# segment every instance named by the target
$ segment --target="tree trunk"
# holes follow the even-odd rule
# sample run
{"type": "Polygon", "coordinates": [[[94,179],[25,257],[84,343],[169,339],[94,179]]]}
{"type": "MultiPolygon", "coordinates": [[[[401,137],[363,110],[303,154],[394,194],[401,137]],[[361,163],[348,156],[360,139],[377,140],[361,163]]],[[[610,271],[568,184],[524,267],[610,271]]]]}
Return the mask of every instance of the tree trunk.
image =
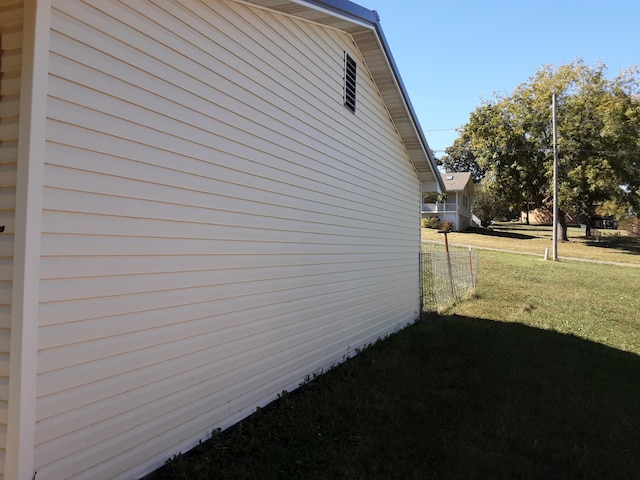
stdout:
{"type": "Polygon", "coordinates": [[[557,238],[562,242],[569,242],[567,230],[568,232],[568,229],[565,211],[558,209],[558,221],[556,226],[557,230],[557,238]]]}

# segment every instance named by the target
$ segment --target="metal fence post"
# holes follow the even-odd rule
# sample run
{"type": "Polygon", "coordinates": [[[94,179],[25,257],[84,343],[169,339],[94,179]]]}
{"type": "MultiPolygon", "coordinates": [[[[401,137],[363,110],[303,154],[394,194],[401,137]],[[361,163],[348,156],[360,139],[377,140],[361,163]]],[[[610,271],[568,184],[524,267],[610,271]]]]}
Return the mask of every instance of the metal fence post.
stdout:
{"type": "Polygon", "coordinates": [[[468,246],[469,258],[470,269],[471,279],[471,285],[472,289],[475,289],[475,282],[473,264],[472,250],[471,245],[468,246]]]}
{"type": "Polygon", "coordinates": [[[471,248],[449,245],[447,237],[445,242],[424,242],[421,248],[423,311],[435,311],[465,297],[469,293],[475,289],[477,282],[476,276],[478,271],[478,258],[477,251],[471,248]]]}
{"type": "Polygon", "coordinates": [[[450,255],[448,241],[448,236],[449,230],[439,230],[438,233],[444,234],[445,240],[445,249],[447,261],[449,279],[451,292],[451,296],[452,300],[455,300],[455,294],[452,269],[450,255]]]}

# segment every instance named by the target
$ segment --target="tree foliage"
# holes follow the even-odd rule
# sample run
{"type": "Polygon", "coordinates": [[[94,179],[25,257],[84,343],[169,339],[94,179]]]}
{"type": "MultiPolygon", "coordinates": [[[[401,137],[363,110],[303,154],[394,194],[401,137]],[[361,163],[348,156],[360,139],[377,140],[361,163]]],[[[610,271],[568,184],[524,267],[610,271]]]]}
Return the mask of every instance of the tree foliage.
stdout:
{"type": "Polygon", "coordinates": [[[485,169],[479,165],[471,141],[471,136],[464,129],[459,131],[460,135],[455,141],[453,145],[447,149],[447,153],[439,160],[439,164],[444,167],[446,172],[450,173],[457,172],[470,172],[474,183],[480,182],[486,173],[485,169]]]}
{"type": "Polygon", "coordinates": [[[638,213],[640,205],[640,81],[637,66],[623,71],[610,80],[605,64],[587,66],[580,59],[558,67],[544,66],[527,82],[520,85],[508,96],[497,95],[493,100],[483,102],[470,116],[469,122],[461,129],[460,135],[442,158],[444,166],[451,171],[472,171],[475,180],[486,179],[490,188],[497,192],[517,210],[540,206],[552,200],[553,144],[551,99],[554,92],[557,98],[559,170],[559,203],[561,209],[578,215],[584,223],[589,223],[599,205],[606,201],[614,201],[638,213]]]}
{"type": "Polygon", "coordinates": [[[479,219],[483,227],[488,227],[491,221],[509,217],[511,213],[508,201],[497,191],[490,186],[488,181],[481,181],[474,187],[474,194],[472,204],[472,210],[479,219]]]}

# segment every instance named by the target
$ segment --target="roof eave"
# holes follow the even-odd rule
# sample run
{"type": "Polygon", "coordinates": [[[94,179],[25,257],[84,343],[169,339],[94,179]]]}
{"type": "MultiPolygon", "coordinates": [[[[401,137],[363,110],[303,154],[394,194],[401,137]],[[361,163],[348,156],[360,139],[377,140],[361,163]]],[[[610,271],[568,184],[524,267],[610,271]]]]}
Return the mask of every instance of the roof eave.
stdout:
{"type": "Polygon", "coordinates": [[[445,186],[434,158],[414,110],[383,32],[378,13],[346,0],[243,0],[249,3],[336,28],[350,34],[357,43],[378,86],[397,129],[403,140],[418,174],[422,182],[435,182],[440,189],[440,193],[446,192],[445,186]]]}
{"type": "Polygon", "coordinates": [[[379,17],[377,12],[352,2],[343,0],[304,0],[308,3],[317,5],[328,10],[354,18],[367,23],[379,23],[379,17]]]}
{"type": "Polygon", "coordinates": [[[430,148],[408,94],[406,87],[405,87],[385,36],[380,23],[379,18],[375,25],[377,34],[398,86],[398,89],[403,98],[406,109],[413,124],[416,134],[420,140],[421,145],[428,162],[431,170],[441,190],[439,193],[445,193],[445,188],[444,183],[437,166],[436,160],[430,148]]]}

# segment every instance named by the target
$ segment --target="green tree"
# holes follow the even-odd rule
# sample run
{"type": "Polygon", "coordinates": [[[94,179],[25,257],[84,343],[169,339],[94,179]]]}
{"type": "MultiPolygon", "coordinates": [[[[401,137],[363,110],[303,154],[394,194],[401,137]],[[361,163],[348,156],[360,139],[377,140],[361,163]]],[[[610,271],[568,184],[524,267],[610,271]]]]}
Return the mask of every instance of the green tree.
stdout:
{"type": "Polygon", "coordinates": [[[471,136],[463,129],[459,130],[460,136],[454,142],[452,146],[447,149],[445,154],[438,160],[438,164],[444,167],[447,173],[460,172],[470,172],[474,183],[480,182],[486,173],[485,169],[480,166],[477,161],[474,150],[471,144],[471,136]]]}
{"type": "Polygon", "coordinates": [[[472,210],[479,219],[483,227],[487,227],[494,220],[508,217],[511,213],[509,202],[506,199],[500,192],[495,190],[490,184],[490,180],[484,179],[474,186],[474,194],[472,204],[472,210]]]}
{"type": "Polygon", "coordinates": [[[580,215],[582,222],[589,225],[598,205],[609,199],[637,206],[640,201],[640,92],[637,66],[622,72],[612,79],[608,79],[606,65],[587,66],[580,60],[559,67],[544,66],[527,82],[520,85],[508,96],[499,96],[482,104],[472,113],[459,138],[447,151],[447,155],[455,160],[446,160],[452,166],[460,159],[473,159],[485,178],[489,178],[495,191],[499,191],[513,208],[537,207],[552,200],[552,178],[553,167],[551,105],[552,93],[557,96],[559,164],[560,183],[559,200],[561,211],[559,218],[566,241],[565,210],[580,215]]]}

